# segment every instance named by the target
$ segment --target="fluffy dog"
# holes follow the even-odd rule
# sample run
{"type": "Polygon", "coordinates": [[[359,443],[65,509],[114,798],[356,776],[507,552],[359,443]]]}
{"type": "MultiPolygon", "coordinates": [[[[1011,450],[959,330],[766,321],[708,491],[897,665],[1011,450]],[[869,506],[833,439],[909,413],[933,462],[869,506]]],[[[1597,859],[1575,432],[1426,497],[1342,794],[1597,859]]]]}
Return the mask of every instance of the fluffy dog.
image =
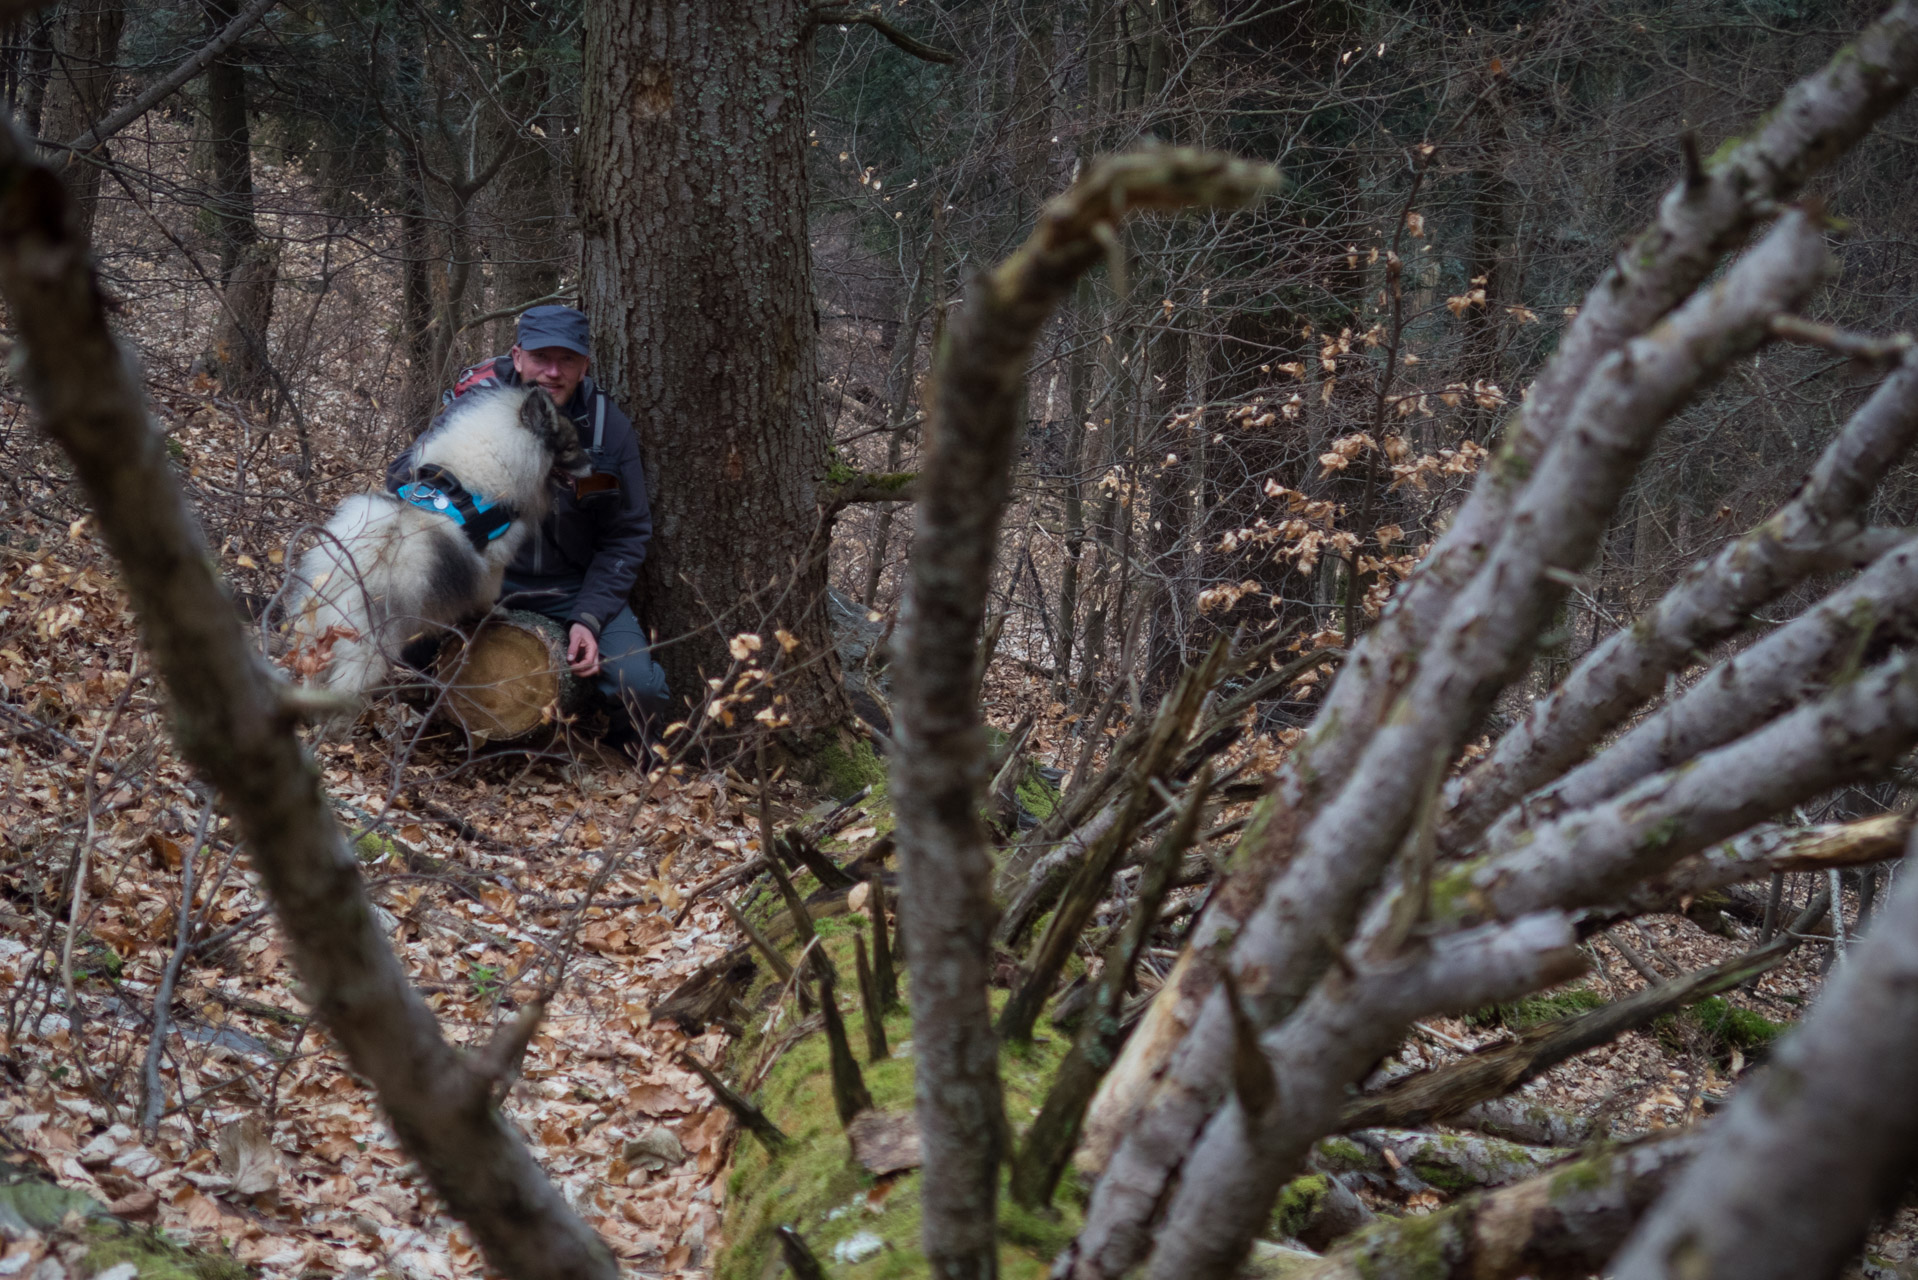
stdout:
{"type": "Polygon", "coordinates": [[[407,640],[424,630],[446,627],[489,608],[500,594],[503,573],[530,531],[550,508],[550,478],[556,471],[581,479],[591,470],[573,423],[538,389],[500,388],[471,391],[454,402],[412,449],[413,479],[396,494],[359,494],[342,501],[317,544],[301,558],[289,589],[290,666],[336,694],[363,697],[379,684],[407,640]]]}

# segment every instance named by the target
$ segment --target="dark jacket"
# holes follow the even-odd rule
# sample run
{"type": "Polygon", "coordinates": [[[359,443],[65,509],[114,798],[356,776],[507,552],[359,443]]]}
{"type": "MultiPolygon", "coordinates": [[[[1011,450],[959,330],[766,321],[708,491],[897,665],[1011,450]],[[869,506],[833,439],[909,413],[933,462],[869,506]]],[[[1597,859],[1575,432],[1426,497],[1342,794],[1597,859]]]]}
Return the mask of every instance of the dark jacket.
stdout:
{"type": "MultiPolygon", "coordinates": [[[[648,549],[652,526],[645,476],[635,432],[629,419],[588,376],[562,410],[572,419],[597,475],[617,478],[618,491],[593,494],[582,502],[571,486],[556,487],[552,510],[518,554],[506,572],[506,594],[527,594],[523,606],[584,624],[596,634],[626,603],[648,549]]],[[[502,356],[463,371],[454,389],[444,396],[445,404],[477,386],[523,386],[510,358],[502,356]]],[[[387,487],[391,492],[413,479],[413,451],[411,447],[387,468],[387,487]]]]}

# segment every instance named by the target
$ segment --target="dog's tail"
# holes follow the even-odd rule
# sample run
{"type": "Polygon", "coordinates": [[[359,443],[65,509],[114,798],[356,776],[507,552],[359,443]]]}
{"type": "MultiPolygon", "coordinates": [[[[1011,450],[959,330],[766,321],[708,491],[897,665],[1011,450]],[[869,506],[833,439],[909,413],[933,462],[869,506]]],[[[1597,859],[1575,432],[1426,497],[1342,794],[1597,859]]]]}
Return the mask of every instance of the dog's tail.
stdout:
{"type": "Polygon", "coordinates": [[[378,634],[377,613],[368,584],[372,563],[358,563],[361,558],[380,555],[382,548],[365,534],[377,521],[380,498],[362,494],[343,503],[315,546],[301,557],[289,590],[285,613],[290,646],[281,661],[301,681],[353,696],[366,696],[383,681],[388,663],[378,634]]]}

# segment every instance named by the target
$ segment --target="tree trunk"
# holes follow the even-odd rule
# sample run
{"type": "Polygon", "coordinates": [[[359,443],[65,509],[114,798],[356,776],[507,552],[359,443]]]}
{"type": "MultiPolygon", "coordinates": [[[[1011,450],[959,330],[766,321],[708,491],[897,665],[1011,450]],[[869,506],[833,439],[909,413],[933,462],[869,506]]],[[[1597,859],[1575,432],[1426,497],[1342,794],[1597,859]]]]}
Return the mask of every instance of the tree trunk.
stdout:
{"type": "Polygon", "coordinates": [[[588,5],[581,164],[584,255],[582,298],[599,337],[599,372],[632,414],[650,470],[656,536],[639,587],[664,644],[657,652],[675,688],[694,689],[728,669],[728,637],[784,627],[800,642],[780,682],[795,729],[803,735],[850,719],[828,623],[822,513],[817,498],[830,444],[817,391],[816,317],[809,258],[805,131],[810,11],[797,0],[748,0],[716,8],[680,0],[593,0],[588,5]]]}
{"type": "MultiPolygon", "coordinates": [[[[215,59],[206,72],[213,184],[212,199],[219,243],[221,284],[226,298],[214,342],[214,360],[226,393],[236,401],[254,402],[270,387],[266,346],[274,299],[278,260],[277,246],[263,240],[255,220],[247,89],[243,56],[237,48],[230,48],[215,59]]],[[[237,16],[238,0],[204,0],[203,7],[215,35],[237,16]]]]}
{"type": "MultiPolygon", "coordinates": [[[[107,113],[116,78],[115,66],[126,15],[124,0],[70,0],[54,41],[53,66],[41,118],[42,136],[59,144],[80,135],[107,113]]],[[[74,196],[82,230],[90,232],[99,190],[100,169],[73,155],[55,155],[55,164],[74,196]]]]}

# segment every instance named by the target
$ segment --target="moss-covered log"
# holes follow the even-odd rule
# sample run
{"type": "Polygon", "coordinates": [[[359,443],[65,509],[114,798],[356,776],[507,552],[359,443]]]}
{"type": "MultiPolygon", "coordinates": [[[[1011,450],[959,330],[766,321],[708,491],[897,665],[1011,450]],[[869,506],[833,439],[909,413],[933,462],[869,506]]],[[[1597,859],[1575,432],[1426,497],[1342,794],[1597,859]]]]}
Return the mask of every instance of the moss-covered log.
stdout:
{"type": "Polygon", "coordinates": [[[1497,1280],[1524,1275],[1539,1280],[1580,1280],[1600,1270],[1670,1179],[1701,1146],[1700,1134],[1688,1130],[1587,1158],[1502,1190],[1474,1195],[1431,1215],[1379,1221],[1319,1260],[1278,1253],[1255,1254],[1254,1272],[1279,1280],[1497,1280]]]}

